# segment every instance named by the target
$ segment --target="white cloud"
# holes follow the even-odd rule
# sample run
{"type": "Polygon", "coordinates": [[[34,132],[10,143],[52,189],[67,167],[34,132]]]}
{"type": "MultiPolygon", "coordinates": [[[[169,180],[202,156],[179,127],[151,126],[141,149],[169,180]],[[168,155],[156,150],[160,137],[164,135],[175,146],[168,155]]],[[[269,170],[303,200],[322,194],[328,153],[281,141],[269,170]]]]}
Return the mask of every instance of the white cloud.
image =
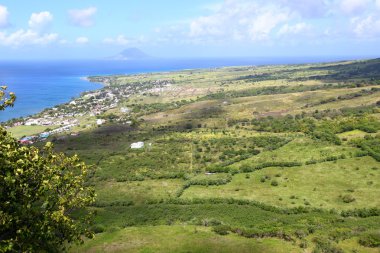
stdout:
{"type": "Polygon", "coordinates": [[[90,40],[86,37],[79,37],[76,39],[76,43],[79,44],[87,44],[89,41],[90,40]]]}
{"type": "Polygon", "coordinates": [[[379,10],[380,8],[380,0],[376,0],[376,5],[379,10]]]}
{"type": "Polygon", "coordinates": [[[53,15],[49,12],[47,11],[43,11],[45,12],[34,13],[32,14],[28,23],[30,28],[30,29],[38,31],[43,31],[47,28],[48,28],[53,19],[53,15]]]}
{"type": "Polygon", "coordinates": [[[232,0],[226,0],[220,8],[216,8],[212,14],[205,16],[199,17],[191,21],[189,27],[189,36],[194,39],[200,40],[215,39],[230,39],[240,40],[247,39],[255,41],[260,40],[265,40],[269,39],[272,32],[280,25],[290,20],[293,14],[288,9],[276,4],[266,3],[262,1],[232,0]]]}
{"type": "Polygon", "coordinates": [[[273,12],[269,10],[259,15],[252,21],[251,22],[249,29],[249,33],[252,40],[262,40],[269,39],[270,34],[273,30],[275,28],[280,24],[289,20],[289,14],[285,12],[279,12],[275,11],[273,12]]]}
{"type": "Polygon", "coordinates": [[[329,3],[324,0],[279,0],[279,1],[284,7],[288,7],[290,10],[295,11],[303,17],[310,18],[320,17],[325,15],[327,13],[328,9],[328,4],[329,3]]]}
{"type": "Polygon", "coordinates": [[[293,35],[303,34],[305,35],[311,30],[311,26],[305,23],[298,23],[294,25],[292,25],[286,24],[281,27],[277,34],[280,36],[293,35]]]}
{"type": "Polygon", "coordinates": [[[118,35],[117,37],[113,38],[109,37],[104,39],[103,42],[103,43],[108,44],[119,45],[123,46],[128,45],[132,43],[132,41],[133,40],[129,39],[123,35],[118,35]]]}
{"type": "Polygon", "coordinates": [[[354,18],[350,21],[353,26],[353,32],[355,33],[357,37],[362,38],[380,38],[380,17],[377,17],[373,15],[369,15],[368,17],[362,18],[354,18]]]}
{"type": "Polygon", "coordinates": [[[134,45],[147,42],[148,40],[149,39],[143,36],[130,38],[125,36],[126,35],[119,35],[115,37],[108,37],[103,40],[103,43],[112,45],[121,46],[134,45]]]}
{"type": "Polygon", "coordinates": [[[372,0],[342,0],[340,4],[340,7],[342,11],[346,14],[351,15],[357,15],[369,9],[370,5],[371,7],[372,0]]]}
{"type": "Polygon", "coordinates": [[[93,18],[97,11],[97,8],[93,7],[91,7],[84,9],[80,9],[70,10],[69,13],[69,18],[71,23],[76,26],[85,27],[89,27],[93,25],[94,23],[93,18]]]}
{"type": "MultiPolygon", "coordinates": [[[[45,11],[44,12],[32,13],[28,23],[30,29],[20,29],[13,32],[0,32],[0,45],[5,46],[13,47],[15,48],[27,45],[46,45],[57,41],[59,37],[57,33],[47,33],[46,30],[50,24],[53,19],[53,15],[49,12],[45,11]]],[[[0,25],[8,24],[7,17],[8,13],[6,8],[0,5],[0,25]]]]}
{"type": "Polygon", "coordinates": [[[54,33],[43,34],[39,34],[38,32],[31,30],[24,30],[22,29],[10,34],[9,34],[2,32],[0,32],[0,44],[5,46],[16,47],[22,46],[25,45],[46,45],[56,41],[58,38],[58,34],[54,33]]]}
{"type": "Polygon", "coordinates": [[[6,6],[0,5],[0,28],[2,28],[8,26],[9,24],[8,18],[9,16],[8,10],[6,6]]]}

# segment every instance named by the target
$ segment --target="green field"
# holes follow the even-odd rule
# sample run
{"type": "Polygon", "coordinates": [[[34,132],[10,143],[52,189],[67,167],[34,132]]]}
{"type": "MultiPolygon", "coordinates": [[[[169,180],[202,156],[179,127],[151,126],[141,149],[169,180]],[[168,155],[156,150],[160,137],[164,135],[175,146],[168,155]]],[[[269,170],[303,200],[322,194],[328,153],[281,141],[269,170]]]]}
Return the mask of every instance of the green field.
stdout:
{"type": "MultiPolygon", "coordinates": [[[[45,126],[16,126],[18,127],[13,127],[9,129],[9,132],[16,138],[20,138],[24,136],[28,136],[38,134],[43,132],[49,127],[45,126]]],[[[51,128],[54,129],[54,128],[55,127],[51,128]]]]}
{"type": "MultiPolygon", "coordinates": [[[[302,65],[220,68],[211,70],[197,70],[110,77],[110,88],[132,87],[160,80],[169,80],[171,85],[161,89],[141,92],[121,101],[119,107],[126,106],[132,110],[129,116],[121,115],[119,108],[113,109],[101,116],[108,120],[104,126],[80,131],[80,135],[52,140],[56,149],[70,155],[77,154],[87,163],[94,165],[95,171],[89,182],[97,192],[97,202],[90,208],[97,213],[92,228],[97,237],[72,248],[72,252],[314,252],[379,252],[380,238],[380,68],[380,60],[302,65]],[[143,149],[130,149],[130,144],[139,141],[146,142],[143,149]],[[135,121],[133,125],[120,124],[116,119],[126,119],[135,121]]],[[[12,129],[15,135],[25,134],[26,129],[12,129]]],[[[83,118],[81,124],[92,121],[88,118],[83,118]]]]}
{"type": "Polygon", "coordinates": [[[292,252],[302,252],[299,248],[289,243],[284,243],[277,239],[269,239],[253,240],[233,235],[223,236],[213,233],[210,228],[195,226],[186,226],[176,225],[174,226],[165,226],[143,227],[127,228],[107,233],[99,234],[94,240],[90,241],[83,246],[72,251],[73,252],[142,252],[146,253],[167,252],[174,252],[178,253],[191,252],[205,252],[225,253],[229,252],[256,253],[281,252],[285,253],[292,252]]]}
{"type": "Polygon", "coordinates": [[[235,175],[230,183],[220,186],[192,186],[184,192],[182,198],[211,198],[215,197],[254,200],[272,205],[283,207],[308,206],[319,208],[336,209],[340,210],[357,208],[376,207],[380,207],[380,170],[379,163],[372,158],[368,157],[354,158],[340,160],[336,162],[329,162],[290,168],[266,168],[256,172],[235,175]],[[346,204],[342,198],[347,195],[352,196],[355,200],[346,204]]]}

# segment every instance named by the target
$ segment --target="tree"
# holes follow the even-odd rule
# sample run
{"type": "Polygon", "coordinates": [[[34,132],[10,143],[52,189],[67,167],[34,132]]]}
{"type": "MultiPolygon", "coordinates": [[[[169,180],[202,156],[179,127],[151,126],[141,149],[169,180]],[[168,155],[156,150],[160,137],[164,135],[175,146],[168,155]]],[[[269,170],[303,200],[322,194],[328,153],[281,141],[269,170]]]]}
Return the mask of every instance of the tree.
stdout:
{"type": "Polygon", "coordinates": [[[8,95],[6,92],[7,87],[5,86],[0,86],[0,111],[5,109],[7,107],[12,107],[16,99],[16,98],[15,94],[11,92],[8,95]]]}
{"type": "MultiPolygon", "coordinates": [[[[55,153],[51,143],[47,143],[41,150],[35,147],[22,146],[0,126],[0,252],[32,252],[39,251],[54,252],[63,250],[68,243],[82,241],[82,235],[92,236],[91,232],[87,228],[91,214],[83,208],[94,202],[94,190],[87,186],[86,182],[91,170],[77,156],[67,157],[62,153],[55,153]]],[[[12,93],[6,97],[5,88],[1,86],[0,99],[0,110],[13,105],[15,97],[12,93]]]]}

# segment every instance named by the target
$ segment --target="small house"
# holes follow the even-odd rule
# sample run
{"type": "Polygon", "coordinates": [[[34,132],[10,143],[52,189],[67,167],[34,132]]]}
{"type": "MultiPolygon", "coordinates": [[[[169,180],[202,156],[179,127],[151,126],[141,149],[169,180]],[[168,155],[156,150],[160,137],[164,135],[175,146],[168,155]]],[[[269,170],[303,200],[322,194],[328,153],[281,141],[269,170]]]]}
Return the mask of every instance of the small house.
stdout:
{"type": "Polygon", "coordinates": [[[105,120],[103,119],[97,119],[96,123],[97,125],[101,125],[105,123],[105,120]]]}
{"type": "Polygon", "coordinates": [[[144,142],[135,142],[137,143],[132,143],[130,147],[132,148],[130,149],[140,149],[144,147],[144,142]]]}
{"type": "Polygon", "coordinates": [[[50,134],[47,132],[43,132],[45,133],[42,133],[38,136],[43,139],[44,139],[48,138],[50,134]]]}

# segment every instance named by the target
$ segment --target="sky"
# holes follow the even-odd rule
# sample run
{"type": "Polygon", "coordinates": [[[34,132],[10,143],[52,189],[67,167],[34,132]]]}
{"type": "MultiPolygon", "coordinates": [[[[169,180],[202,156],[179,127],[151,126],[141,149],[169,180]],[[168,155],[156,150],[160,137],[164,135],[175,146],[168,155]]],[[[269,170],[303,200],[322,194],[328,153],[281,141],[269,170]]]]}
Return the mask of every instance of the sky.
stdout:
{"type": "Polygon", "coordinates": [[[19,59],[98,59],[114,55],[126,48],[136,47],[155,57],[240,57],[325,56],[380,57],[380,0],[180,0],[69,0],[61,1],[35,0],[31,1],[21,0],[0,0],[0,60],[19,59]]]}

